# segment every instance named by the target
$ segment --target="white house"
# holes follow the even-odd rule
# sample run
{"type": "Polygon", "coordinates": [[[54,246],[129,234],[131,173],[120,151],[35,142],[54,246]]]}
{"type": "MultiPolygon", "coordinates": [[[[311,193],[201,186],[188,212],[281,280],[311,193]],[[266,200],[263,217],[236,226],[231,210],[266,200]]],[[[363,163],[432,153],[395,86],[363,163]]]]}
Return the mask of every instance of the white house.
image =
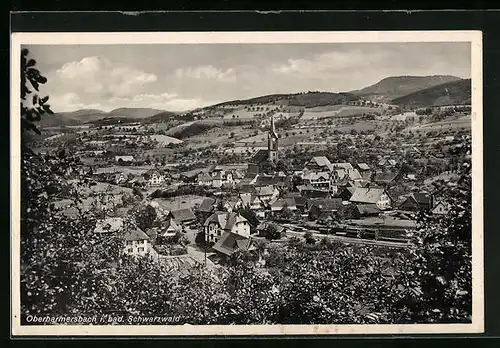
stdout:
{"type": "Polygon", "coordinates": [[[233,233],[245,237],[250,237],[250,226],[247,220],[239,214],[234,212],[229,213],[225,212],[215,212],[204,222],[205,241],[210,242],[216,243],[225,232],[233,233]]]}
{"type": "Polygon", "coordinates": [[[441,201],[437,203],[432,210],[432,213],[438,215],[444,215],[448,213],[450,209],[450,205],[448,203],[441,201]]]}
{"type": "Polygon", "coordinates": [[[388,194],[385,189],[379,188],[365,188],[359,187],[355,189],[355,190],[350,199],[350,202],[360,204],[375,204],[381,210],[390,209],[392,205],[392,199],[388,194]]]}
{"type": "Polygon", "coordinates": [[[148,184],[151,186],[157,186],[161,185],[165,183],[165,175],[156,170],[154,170],[149,173],[149,177],[148,184]]]}
{"type": "Polygon", "coordinates": [[[199,174],[197,178],[198,185],[203,186],[212,186],[213,184],[213,178],[208,173],[204,172],[203,172],[199,174]]]}
{"type": "Polygon", "coordinates": [[[136,227],[136,228],[130,231],[126,232],[124,237],[125,243],[124,253],[131,256],[150,256],[153,258],[157,258],[157,254],[153,247],[150,237],[144,232],[140,229],[136,227]]]}

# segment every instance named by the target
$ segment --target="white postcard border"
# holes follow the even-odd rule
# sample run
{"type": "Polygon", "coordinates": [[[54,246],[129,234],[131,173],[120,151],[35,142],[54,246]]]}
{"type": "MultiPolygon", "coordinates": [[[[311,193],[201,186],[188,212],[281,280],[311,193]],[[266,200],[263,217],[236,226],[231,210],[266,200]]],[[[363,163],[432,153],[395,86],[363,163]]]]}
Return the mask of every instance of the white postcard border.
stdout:
{"type": "Polygon", "coordinates": [[[482,64],[482,31],[363,31],[353,32],[343,31],[329,32],[322,32],[160,32],[56,33],[13,33],[11,37],[11,175],[10,179],[11,195],[11,335],[16,336],[187,336],[292,335],[356,334],[438,334],[479,333],[484,332],[484,315],[483,186],[482,64]],[[26,44],[55,45],[98,44],[209,44],[236,43],[240,44],[257,43],[375,43],[379,42],[471,42],[472,116],[472,228],[472,275],[473,279],[472,324],[410,324],[314,325],[154,325],[150,326],[118,325],[105,326],[93,325],[78,325],[20,326],[20,313],[20,210],[20,61],[21,45],[26,44]]]}

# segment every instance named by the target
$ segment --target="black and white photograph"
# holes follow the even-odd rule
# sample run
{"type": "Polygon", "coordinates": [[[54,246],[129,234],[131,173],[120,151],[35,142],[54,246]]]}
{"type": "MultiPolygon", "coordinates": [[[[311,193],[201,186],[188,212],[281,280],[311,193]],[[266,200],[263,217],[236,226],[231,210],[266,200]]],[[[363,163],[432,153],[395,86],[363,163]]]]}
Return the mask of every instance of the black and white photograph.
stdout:
{"type": "Polygon", "coordinates": [[[12,330],[14,335],[209,335],[411,333],[470,333],[483,331],[482,85],[481,33],[472,31],[428,32],[221,33],[13,33],[12,50],[11,149],[12,225],[11,244],[12,330]]]}

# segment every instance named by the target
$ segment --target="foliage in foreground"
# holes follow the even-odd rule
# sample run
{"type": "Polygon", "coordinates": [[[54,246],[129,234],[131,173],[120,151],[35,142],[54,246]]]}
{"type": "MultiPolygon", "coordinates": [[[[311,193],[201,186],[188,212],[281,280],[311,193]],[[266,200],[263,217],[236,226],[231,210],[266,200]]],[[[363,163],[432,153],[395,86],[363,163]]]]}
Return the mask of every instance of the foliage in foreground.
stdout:
{"type": "Polygon", "coordinates": [[[471,314],[470,175],[465,165],[461,184],[449,192],[452,210],[448,216],[437,221],[431,216],[420,216],[420,230],[415,233],[415,248],[405,251],[333,244],[325,240],[306,243],[291,240],[287,245],[269,245],[265,254],[266,268],[255,267],[256,256],[238,253],[232,257],[226,270],[214,273],[202,267],[194,268],[185,278],[162,265],[143,259],[129,259],[119,255],[123,245],[120,237],[98,238],[93,232],[98,211],[81,212],[74,218],[65,217],[50,203],[57,198],[74,197],[77,202],[81,186],[87,185],[88,179],[79,172],[79,160],[62,152],[57,156],[24,155],[22,175],[21,288],[22,314],[56,314],[60,313],[99,314],[108,312],[134,314],[179,316],[182,322],[197,324],[302,323],[389,323],[468,322],[471,314]]]}

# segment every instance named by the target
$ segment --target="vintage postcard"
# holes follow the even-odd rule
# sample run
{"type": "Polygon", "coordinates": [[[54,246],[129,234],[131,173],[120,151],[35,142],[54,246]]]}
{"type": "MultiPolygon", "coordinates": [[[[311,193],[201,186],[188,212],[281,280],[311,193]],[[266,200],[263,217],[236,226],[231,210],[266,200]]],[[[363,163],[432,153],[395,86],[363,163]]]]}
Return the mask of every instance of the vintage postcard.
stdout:
{"type": "Polygon", "coordinates": [[[184,32],[114,33],[12,33],[11,46],[11,332],[13,336],[112,336],[402,334],[479,333],[484,331],[483,271],[482,100],[482,33],[478,31],[360,32],[184,32]]]}

